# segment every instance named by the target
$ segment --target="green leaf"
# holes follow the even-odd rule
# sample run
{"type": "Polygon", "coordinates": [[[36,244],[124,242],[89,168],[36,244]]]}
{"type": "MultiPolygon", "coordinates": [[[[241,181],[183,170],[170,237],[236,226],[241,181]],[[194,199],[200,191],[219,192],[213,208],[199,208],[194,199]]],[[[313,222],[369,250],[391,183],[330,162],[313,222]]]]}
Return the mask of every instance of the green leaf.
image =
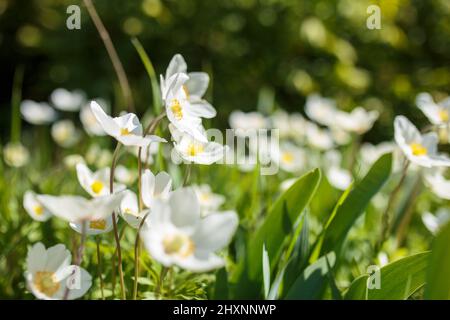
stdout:
{"type": "Polygon", "coordinates": [[[380,288],[368,289],[367,282],[372,280],[376,275],[372,274],[370,279],[368,275],[363,275],[355,279],[343,297],[347,300],[363,300],[367,299],[374,300],[399,300],[406,299],[410,296],[425,284],[426,272],[430,252],[423,252],[406,257],[391,263],[383,267],[379,270],[380,284],[380,288]]]}
{"type": "Polygon", "coordinates": [[[333,251],[324,256],[320,257],[317,261],[307,267],[301,275],[296,280],[291,287],[284,299],[316,300],[321,298],[323,294],[325,286],[329,281],[329,273],[336,262],[336,256],[333,251]]]}
{"type": "Polygon", "coordinates": [[[365,210],[369,204],[372,198],[381,188],[387,180],[391,172],[392,158],[392,154],[389,153],[382,156],[378,159],[364,178],[358,183],[354,187],[348,194],[344,194],[337,205],[327,223],[317,247],[315,248],[316,256],[322,255],[326,252],[334,251],[338,255],[342,245],[349,231],[357,219],[365,210]]]}
{"type": "Polygon", "coordinates": [[[150,59],[145,50],[138,39],[132,39],[132,43],[137,51],[142,62],[143,63],[149,77],[151,83],[153,103],[154,112],[157,116],[161,113],[162,105],[160,94],[160,90],[157,77],[152,63],[150,59]]]}
{"type": "Polygon", "coordinates": [[[435,299],[446,300],[450,299],[450,278],[449,274],[450,268],[450,223],[448,223],[438,234],[432,245],[432,250],[427,275],[427,284],[425,290],[425,299],[435,299]]]}
{"type": "Polygon", "coordinates": [[[283,280],[282,295],[286,295],[290,288],[298,276],[302,272],[308,261],[309,251],[309,230],[307,210],[305,210],[301,217],[301,221],[300,221],[293,239],[293,242],[287,252],[289,259],[286,264],[283,280]]]}
{"type": "Polygon", "coordinates": [[[233,281],[236,285],[234,292],[234,298],[256,298],[261,296],[262,280],[262,252],[263,244],[265,243],[270,262],[271,272],[277,267],[279,259],[283,250],[283,245],[286,240],[288,235],[293,231],[294,224],[313,196],[320,181],[321,174],[319,169],[315,169],[301,177],[285,192],[281,195],[268,212],[266,218],[262,224],[250,238],[248,242],[247,253],[245,257],[238,266],[236,272],[233,276],[233,281]]]}
{"type": "Polygon", "coordinates": [[[330,263],[330,262],[326,255],[326,261],[328,270],[327,274],[332,297],[335,300],[342,300],[342,296],[340,291],[336,284],[334,273],[332,269],[333,267],[330,263]]]}
{"type": "Polygon", "coordinates": [[[213,299],[218,300],[224,300],[228,299],[229,292],[228,289],[228,276],[227,272],[225,268],[220,268],[216,273],[216,279],[214,289],[214,294],[213,299]]]}

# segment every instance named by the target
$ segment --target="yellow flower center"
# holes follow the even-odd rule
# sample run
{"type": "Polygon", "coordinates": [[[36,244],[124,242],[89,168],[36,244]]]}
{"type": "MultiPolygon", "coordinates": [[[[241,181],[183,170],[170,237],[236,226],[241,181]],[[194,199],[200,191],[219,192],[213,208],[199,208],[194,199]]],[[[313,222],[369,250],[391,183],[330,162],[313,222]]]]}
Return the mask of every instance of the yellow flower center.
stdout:
{"type": "Polygon", "coordinates": [[[210,194],[206,193],[202,193],[200,196],[200,200],[205,202],[209,200],[210,198],[210,194]]]}
{"type": "Polygon", "coordinates": [[[101,230],[105,230],[106,228],[106,221],[107,220],[102,219],[98,220],[90,221],[89,226],[92,229],[101,230]]]}
{"type": "Polygon", "coordinates": [[[287,152],[282,155],[282,161],[286,163],[292,163],[294,159],[294,157],[292,153],[288,152],[287,152]]]}
{"type": "Polygon", "coordinates": [[[180,103],[178,99],[173,99],[172,102],[171,107],[170,107],[172,112],[177,120],[181,120],[183,117],[183,111],[180,103]]]}
{"type": "Polygon", "coordinates": [[[411,142],[410,147],[412,151],[412,154],[415,156],[423,156],[427,154],[427,148],[422,145],[423,144],[417,143],[412,143],[411,142]]]}
{"type": "Polygon", "coordinates": [[[195,156],[204,151],[204,147],[202,144],[198,143],[190,143],[187,148],[187,154],[190,156],[195,156]]]}
{"type": "Polygon", "coordinates": [[[97,180],[95,181],[91,184],[91,188],[92,190],[95,194],[99,194],[103,189],[104,188],[104,184],[100,181],[97,180]]]}
{"type": "Polygon", "coordinates": [[[131,134],[131,132],[126,128],[121,128],[120,133],[122,136],[126,136],[131,134]]]}
{"type": "Polygon", "coordinates": [[[164,250],[166,254],[172,255],[176,254],[183,258],[187,258],[193,254],[195,250],[195,245],[191,239],[187,236],[179,234],[175,235],[169,235],[165,236],[162,243],[164,250]]]}
{"type": "Polygon", "coordinates": [[[37,290],[42,293],[49,297],[51,297],[58,291],[60,287],[60,283],[56,280],[56,276],[53,272],[45,271],[38,271],[40,272],[36,272],[33,281],[33,283],[37,290]]]}
{"type": "Polygon", "coordinates": [[[38,216],[41,216],[43,214],[44,210],[44,209],[41,205],[37,205],[33,207],[33,209],[34,213],[38,216]]]}
{"type": "Polygon", "coordinates": [[[449,120],[449,112],[447,110],[443,109],[439,111],[439,115],[440,119],[444,122],[448,122],[449,120]]]}

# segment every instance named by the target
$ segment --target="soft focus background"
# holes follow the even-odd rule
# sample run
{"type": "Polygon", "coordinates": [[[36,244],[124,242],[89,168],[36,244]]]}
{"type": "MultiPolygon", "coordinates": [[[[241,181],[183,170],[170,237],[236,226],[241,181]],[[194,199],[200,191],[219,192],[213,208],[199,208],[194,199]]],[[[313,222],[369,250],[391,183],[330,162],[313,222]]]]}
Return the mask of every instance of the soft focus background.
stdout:
{"type": "MultiPolygon", "coordinates": [[[[335,99],[339,109],[349,111],[358,106],[378,111],[380,115],[373,128],[361,137],[353,136],[355,143],[340,149],[350,161],[346,168],[352,171],[358,183],[362,170],[352,162],[355,155],[378,157],[357,149],[366,142],[392,141],[394,115],[405,114],[420,130],[430,123],[416,106],[415,99],[418,92],[430,92],[437,102],[447,96],[450,90],[450,0],[315,0],[94,0],[96,8],[110,34],[128,76],[139,117],[153,112],[150,80],[131,40],[136,36],[145,48],[158,74],[163,73],[174,53],[182,53],[191,71],[205,70],[212,78],[206,97],[217,109],[217,117],[207,122],[207,127],[224,129],[229,127],[228,120],[232,110],[255,111],[270,117],[278,108],[303,114],[306,97],[314,92],[335,99]],[[370,30],[366,27],[367,7],[372,4],[381,6],[382,30],[370,30]]],[[[80,153],[92,169],[110,166],[113,141],[110,137],[91,137],[84,134],[74,147],[62,148],[52,143],[49,126],[33,126],[19,119],[18,107],[21,100],[47,101],[54,88],[81,89],[89,99],[100,97],[108,101],[114,116],[127,109],[115,74],[104,46],[82,2],[74,0],[0,0],[0,144],[3,148],[10,141],[21,141],[26,148],[28,161],[20,166],[0,162],[0,298],[34,298],[26,289],[23,275],[27,246],[42,240],[46,246],[64,243],[75,253],[78,238],[61,219],[51,219],[45,223],[34,222],[23,209],[23,193],[30,189],[38,193],[86,195],[79,185],[69,156],[80,153]],[[66,7],[75,4],[81,6],[81,30],[68,30],[66,7]],[[15,104],[11,102],[15,70],[25,70],[21,90],[15,87],[15,104]],[[12,103],[16,107],[16,115],[12,116],[12,103]]],[[[282,182],[289,178],[297,178],[306,171],[318,166],[324,169],[320,186],[306,214],[310,220],[299,237],[311,246],[324,226],[343,190],[333,187],[326,178],[327,160],[320,164],[315,159],[326,152],[304,148],[310,164],[293,173],[281,171],[277,176],[260,177],[257,169],[244,173],[234,168],[216,165],[194,167],[190,183],[209,183],[214,191],[227,197],[223,209],[237,210],[241,224],[230,248],[229,263],[233,267],[243,257],[245,238],[253,234],[282,189],[282,182]]],[[[415,213],[405,244],[397,247],[390,241],[383,249],[382,260],[371,250],[379,235],[380,219],[388,198],[399,177],[398,166],[388,183],[367,208],[364,219],[355,220],[336,272],[337,286],[344,291],[372,263],[382,264],[430,249],[434,237],[421,220],[420,214],[443,207],[448,210],[448,202],[437,198],[423,188],[420,176],[414,171],[406,178],[397,209],[396,223],[404,212],[415,213]]],[[[181,271],[174,278],[176,291],[164,297],[204,299],[208,296],[213,274],[192,275],[181,271]]],[[[107,298],[114,298],[110,285],[114,273],[109,262],[115,250],[111,232],[101,238],[101,248],[105,258],[104,274],[108,284],[107,298]]],[[[134,233],[128,228],[122,242],[127,288],[132,286],[134,233]]],[[[143,277],[141,298],[154,298],[155,279],[151,272],[162,269],[146,255],[143,264],[148,273],[143,277]]],[[[168,170],[177,186],[183,181],[184,167],[170,164],[159,154],[154,171],[168,170]]],[[[96,275],[95,243],[92,237],[87,243],[85,268],[96,275]]],[[[120,163],[136,174],[136,157],[125,153],[120,163]]],[[[64,118],[73,120],[78,129],[83,129],[76,113],[62,113],[64,118]]],[[[100,298],[98,279],[86,298],[100,298]]],[[[403,277],[409,273],[401,271],[398,276],[402,283],[398,288],[403,299],[403,277]]],[[[331,298],[329,291],[320,297],[331,298]]],[[[421,291],[412,298],[422,298],[421,291]]]]}
{"type": "MultiPolygon", "coordinates": [[[[143,112],[151,103],[150,85],[144,69],[130,39],[136,36],[142,42],[158,73],[163,73],[174,52],[183,53],[192,71],[202,69],[212,74],[213,82],[208,95],[221,114],[215,121],[214,126],[227,127],[226,118],[232,109],[253,110],[257,108],[271,108],[276,104],[289,111],[302,111],[306,95],[315,91],[336,99],[340,108],[348,110],[358,105],[381,111],[381,118],[365,139],[375,143],[392,137],[392,120],[394,114],[406,114],[414,122],[424,122],[425,118],[414,106],[415,95],[422,91],[432,92],[438,99],[448,91],[450,83],[450,2],[446,0],[382,0],[378,1],[324,0],[307,1],[291,0],[237,0],[215,1],[189,0],[164,1],[160,0],[102,0],[94,2],[111,35],[130,80],[138,111],[143,112]],[[380,5],[382,14],[382,30],[370,30],[366,28],[367,8],[371,4],[380,5]]],[[[80,0],[0,0],[0,104],[3,112],[0,121],[1,139],[4,144],[8,139],[11,85],[15,68],[21,65],[26,66],[22,97],[45,102],[54,88],[83,89],[91,98],[101,96],[109,99],[117,110],[124,108],[114,72],[103,45],[80,0]],[[81,5],[81,30],[67,30],[66,25],[66,7],[72,4],[81,5]]]]}

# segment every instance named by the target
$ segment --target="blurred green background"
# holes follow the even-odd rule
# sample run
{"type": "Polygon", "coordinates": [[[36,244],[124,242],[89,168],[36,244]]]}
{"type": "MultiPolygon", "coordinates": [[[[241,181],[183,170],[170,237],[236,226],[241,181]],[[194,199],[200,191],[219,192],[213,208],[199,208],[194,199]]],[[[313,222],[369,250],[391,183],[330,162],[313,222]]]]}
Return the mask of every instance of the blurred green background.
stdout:
{"type": "MultiPolygon", "coordinates": [[[[438,99],[450,91],[450,0],[383,0],[377,1],[355,0],[227,0],[217,1],[195,0],[95,0],[94,4],[108,29],[130,80],[138,113],[142,114],[152,104],[150,84],[142,64],[130,40],[135,36],[141,41],[153,62],[157,73],[163,73],[174,52],[184,54],[191,70],[204,70],[212,74],[213,82],[208,94],[219,114],[212,124],[222,128],[227,126],[227,115],[234,109],[255,110],[260,100],[260,107],[279,107],[292,111],[302,111],[306,95],[312,92],[335,98],[342,109],[349,110],[358,105],[381,111],[381,118],[364,139],[375,142],[392,138],[392,119],[394,114],[405,114],[417,124],[427,123],[414,104],[415,95],[421,91],[429,91],[438,99]],[[382,30],[370,30],[366,27],[367,7],[372,4],[380,5],[382,17],[382,30]]],[[[9,137],[11,89],[15,67],[25,65],[23,97],[44,102],[55,87],[84,90],[90,98],[101,96],[112,102],[116,112],[124,108],[116,77],[104,47],[81,0],[0,0],[0,102],[2,113],[0,118],[1,142],[6,143],[9,137]],[[72,4],[81,5],[81,30],[67,30],[66,25],[66,7],[72,4]]]]}

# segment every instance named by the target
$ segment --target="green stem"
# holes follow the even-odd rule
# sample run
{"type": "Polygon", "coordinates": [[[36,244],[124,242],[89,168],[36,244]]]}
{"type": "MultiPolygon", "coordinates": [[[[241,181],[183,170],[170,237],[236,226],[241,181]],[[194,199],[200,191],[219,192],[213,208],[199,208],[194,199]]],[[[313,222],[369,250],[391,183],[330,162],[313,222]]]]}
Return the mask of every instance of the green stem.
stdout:
{"type": "MultiPolygon", "coordinates": [[[[125,287],[123,271],[122,266],[122,257],[120,244],[120,240],[118,232],[117,221],[115,212],[113,211],[112,216],[114,235],[115,240],[116,244],[118,263],[118,268],[121,288],[122,300],[126,300],[126,291],[125,287]]],[[[114,177],[115,169],[117,161],[121,146],[120,142],[118,142],[115,150],[113,156],[112,163],[110,171],[110,193],[113,194],[114,190],[113,191],[114,185],[114,177]]]]}
{"type": "Polygon", "coordinates": [[[191,163],[188,163],[186,167],[185,176],[183,181],[183,185],[181,186],[187,186],[188,183],[191,175],[192,165],[191,163]]]}
{"type": "Polygon", "coordinates": [[[137,297],[138,287],[138,283],[137,279],[139,275],[139,268],[140,248],[140,233],[142,228],[149,213],[147,213],[143,218],[140,223],[138,228],[136,237],[134,250],[135,256],[135,268],[134,283],[133,298],[135,301],[137,297]]]}
{"type": "MultiPolygon", "coordinates": [[[[87,227],[87,222],[82,220],[81,225],[82,223],[81,237],[80,244],[77,253],[75,265],[78,267],[80,267],[82,261],[85,244],[86,235],[87,227]]],[[[63,300],[67,300],[68,299],[69,291],[70,291],[69,287],[66,287],[63,298],[63,300]]],[[[76,271],[74,270],[72,274],[69,276],[72,276],[76,271]]]]}
{"type": "Polygon", "coordinates": [[[129,83],[125,71],[118,55],[113,44],[109,34],[96,10],[91,0],[84,0],[84,3],[93,22],[106,49],[118,79],[123,95],[127,105],[128,111],[132,112],[135,110],[134,106],[134,102],[129,83]]]}
{"type": "Polygon", "coordinates": [[[22,85],[23,81],[24,69],[23,65],[17,68],[14,74],[12,93],[11,102],[12,107],[11,118],[11,142],[19,142],[20,140],[21,129],[20,108],[20,104],[22,97],[22,85]]]}
{"type": "Polygon", "coordinates": [[[155,292],[155,296],[158,300],[160,298],[163,285],[163,283],[165,276],[166,275],[169,268],[164,266],[161,270],[160,276],[158,282],[155,292]]]}

